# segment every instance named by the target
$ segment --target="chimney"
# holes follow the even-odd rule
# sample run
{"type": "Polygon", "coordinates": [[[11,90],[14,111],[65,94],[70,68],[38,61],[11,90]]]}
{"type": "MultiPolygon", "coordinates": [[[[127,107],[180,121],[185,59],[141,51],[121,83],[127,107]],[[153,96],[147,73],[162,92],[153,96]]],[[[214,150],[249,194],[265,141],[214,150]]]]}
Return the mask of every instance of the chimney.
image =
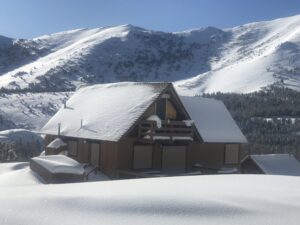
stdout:
{"type": "Polygon", "coordinates": [[[81,119],[80,125],[80,129],[82,129],[83,125],[83,120],[81,119]]]}

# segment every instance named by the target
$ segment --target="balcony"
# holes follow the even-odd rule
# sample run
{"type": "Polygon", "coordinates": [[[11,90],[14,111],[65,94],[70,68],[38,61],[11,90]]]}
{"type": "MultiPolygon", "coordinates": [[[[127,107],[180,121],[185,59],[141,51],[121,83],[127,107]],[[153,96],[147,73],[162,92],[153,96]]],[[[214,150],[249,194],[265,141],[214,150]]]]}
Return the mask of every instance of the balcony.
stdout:
{"type": "Polygon", "coordinates": [[[155,141],[179,141],[177,140],[186,141],[193,141],[194,134],[192,121],[168,121],[162,120],[158,127],[157,121],[149,120],[143,120],[139,125],[138,133],[140,141],[146,142],[150,142],[151,143],[155,141]]]}

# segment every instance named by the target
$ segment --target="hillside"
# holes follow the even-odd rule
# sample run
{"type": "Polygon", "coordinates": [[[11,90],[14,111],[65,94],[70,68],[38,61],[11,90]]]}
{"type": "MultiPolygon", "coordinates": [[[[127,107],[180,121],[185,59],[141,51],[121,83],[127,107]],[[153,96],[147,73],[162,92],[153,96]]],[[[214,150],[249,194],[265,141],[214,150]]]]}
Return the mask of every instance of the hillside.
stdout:
{"type": "Polygon", "coordinates": [[[13,39],[0,36],[0,102],[2,106],[0,110],[0,129],[4,129],[20,127],[31,129],[39,129],[58,109],[64,100],[70,96],[72,92],[84,85],[121,81],[172,81],[181,95],[192,95],[219,91],[226,92],[247,93],[257,91],[264,87],[274,84],[299,90],[300,54],[300,16],[294,16],[270,21],[256,22],[232,28],[222,29],[210,27],[170,33],[148,30],[130,25],[89,29],[78,29],[42,36],[28,40],[20,39],[13,39]]]}

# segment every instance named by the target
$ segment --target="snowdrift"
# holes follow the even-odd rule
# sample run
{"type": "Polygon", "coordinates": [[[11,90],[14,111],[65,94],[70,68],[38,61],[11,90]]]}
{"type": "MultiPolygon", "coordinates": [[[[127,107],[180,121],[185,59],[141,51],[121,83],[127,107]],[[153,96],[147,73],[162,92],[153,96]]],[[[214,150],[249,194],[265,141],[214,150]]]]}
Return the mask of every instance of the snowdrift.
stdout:
{"type": "Polygon", "coordinates": [[[290,224],[288,225],[299,224],[300,214],[300,179],[296,177],[259,175],[216,175],[212,176],[199,176],[143,179],[133,180],[110,181],[75,184],[47,185],[39,185],[10,188],[0,187],[0,201],[5,203],[0,206],[0,225],[19,225],[23,224],[38,225],[62,224],[64,225],[85,224],[91,225],[96,224],[165,224],[208,224],[212,225],[259,224],[290,224]]]}

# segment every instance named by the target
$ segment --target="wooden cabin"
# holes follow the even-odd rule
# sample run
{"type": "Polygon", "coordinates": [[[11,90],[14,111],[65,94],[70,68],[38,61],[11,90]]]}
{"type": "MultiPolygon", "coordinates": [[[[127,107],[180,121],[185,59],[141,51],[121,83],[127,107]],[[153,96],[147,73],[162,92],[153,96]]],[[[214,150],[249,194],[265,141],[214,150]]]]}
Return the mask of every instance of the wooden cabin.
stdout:
{"type": "Polygon", "coordinates": [[[241,172],[247,174],[258,174],[279,175],[300,176],[300,162],[296,159],[294,155],[290,154],[262,154],[260,155],[249,155],[244,158],[241,163],[241,172]]]}
{"type": "MultiPolygon", "coordinates": [[[[216,173],[220,169],[226,167],[238,168],[240,164],[240,154],[242,146],[247,141],[222,102],[212,99],[197,97],[180,97],[171,83],[139,83],[126,82],[111,84],[100,84],[79,89],[40,131],[46,135],[46,145],[58,137],[67,145],[68,156],[82,163],[88,163],[98,167],[104,173],[112,178],[157,176],[185,174],[190,173],[216,173]]],[[[46,155],[54,153],[46,150],[46,155]]]]}

